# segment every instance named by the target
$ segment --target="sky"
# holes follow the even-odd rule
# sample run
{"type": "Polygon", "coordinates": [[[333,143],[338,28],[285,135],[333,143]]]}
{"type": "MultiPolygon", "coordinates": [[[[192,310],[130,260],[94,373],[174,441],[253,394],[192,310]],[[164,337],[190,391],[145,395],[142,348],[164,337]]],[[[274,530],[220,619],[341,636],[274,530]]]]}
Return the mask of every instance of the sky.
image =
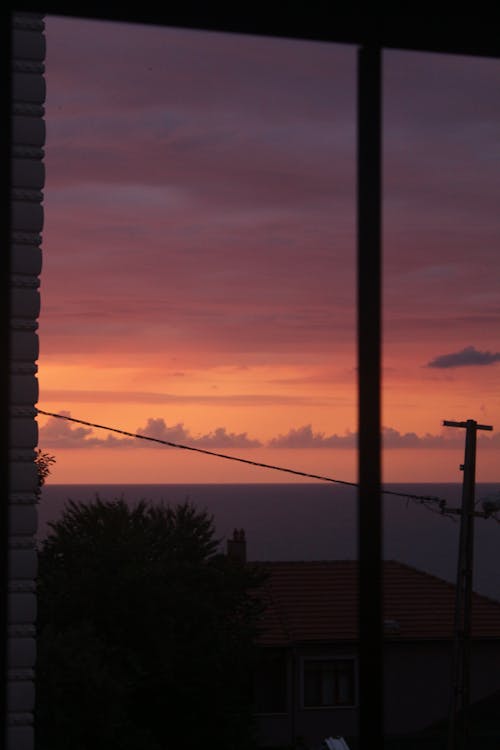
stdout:
{"type": "MultiPolygon", "coordinates": [[[[63,18],[46,17],[47,132],[39,359],[40,409],[161,439],[350,481],[356,480],[357,454],[355,235],[355,47],[63,18]]],[[[442,421],[474,419],[495,429],[478,435],[478,481],[497,482],[500,444],[500,283],[498,198],[500,187],[500,61],[386,50],[384,54],[384,150],[383,465],[385,482],[461,482],[464,430],[442,427],[442,421]]],[[[288,481],[287,475],[136,440],[40,415],[39,446],[57,457],[50,480],[55,483],[179,483],[288,481]]]]}

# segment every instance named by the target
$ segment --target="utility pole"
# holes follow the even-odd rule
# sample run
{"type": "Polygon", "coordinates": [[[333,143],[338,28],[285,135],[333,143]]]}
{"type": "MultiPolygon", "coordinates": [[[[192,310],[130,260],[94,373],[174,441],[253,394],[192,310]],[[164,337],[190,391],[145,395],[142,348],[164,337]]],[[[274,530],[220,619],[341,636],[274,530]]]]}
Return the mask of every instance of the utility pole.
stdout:
{"type": "Polygon", "coordinates": [[[463,472],[463,479],[459,548],[457,572],[452,670],[452,682],[448,734],[447,750],[467,750],[469,727],[471,638],[471,622],[473,571],[473,542],[475,507],[475,475],[477,430],[491,431],[494,427],[480,424],[470,419],[465,422],[444,421],[443,426],[458,427],[466,429],[464,463],[459,467],[463,472]]]}

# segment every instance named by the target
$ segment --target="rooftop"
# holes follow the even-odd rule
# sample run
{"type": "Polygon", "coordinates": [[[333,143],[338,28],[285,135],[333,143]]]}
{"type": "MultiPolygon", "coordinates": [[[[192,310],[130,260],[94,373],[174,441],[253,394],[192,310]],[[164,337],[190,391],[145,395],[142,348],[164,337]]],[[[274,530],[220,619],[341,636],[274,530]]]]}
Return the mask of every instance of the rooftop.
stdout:
{"type": "MultiPolygon", "coordinates": [[[[264,630],[261,641],[264,645],[282,646],[294,643],[315,643],[337,641],[354,641],[357,637],[357,603],[358,599],[357,560],[334,560],[330,561],[265,562],[259,563],[270,575],[264,587],[264,596],[267,607],[263,621],[264,630]]],[[[431,640],[452,638],[455,606],[455,586],[435,576],[393,560],[383,562],[383,610],[385,638],[393,640],[431,640]]],[[[472,597],[472,638],[500,638],[500,602],[475,593],[472,597]]]]}

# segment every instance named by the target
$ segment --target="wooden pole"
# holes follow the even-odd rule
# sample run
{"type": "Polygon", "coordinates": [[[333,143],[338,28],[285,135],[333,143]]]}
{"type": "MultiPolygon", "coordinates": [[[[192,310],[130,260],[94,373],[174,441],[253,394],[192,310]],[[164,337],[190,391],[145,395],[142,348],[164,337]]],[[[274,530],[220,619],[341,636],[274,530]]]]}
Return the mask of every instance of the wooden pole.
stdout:
{"type": "Polygon", "coordinates": [[[460,467],[463,472],[463,478],[460,531],[455,606],[454,635],[452,661],[452,680],[448,729],[447,750],[467,750],[469,731],[471,640],[472,591],[473,581],[473,558],[476,456],[477,430],[492,430],[492,426],[480,425],[474,420],[463,422],[443,421],[444,426],[460,427],[466,429],[464,464],[460,467]]]}

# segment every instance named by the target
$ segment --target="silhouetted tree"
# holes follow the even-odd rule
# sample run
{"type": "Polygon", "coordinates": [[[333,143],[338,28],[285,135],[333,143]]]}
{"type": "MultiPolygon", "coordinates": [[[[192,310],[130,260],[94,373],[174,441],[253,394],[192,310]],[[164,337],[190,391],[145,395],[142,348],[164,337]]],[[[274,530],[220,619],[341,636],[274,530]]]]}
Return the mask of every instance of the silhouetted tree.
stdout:
{"type": "Polygon", "coordinates": [[[68,502],[60,520],[50,524],[51,533],[41,545],[39,568],[39,634],[37,676],[37,746],[42,750],[105,750],[159,750],[210,747],[235,750],[254,747],[249,687],[259,616],[262,608],[256,593],[263,578],[258,569],[234,561],[218,553],[212,517],[186,503],[175,507],[150,505],[143,501],[131,509],[123,499],[107,502],[98,499],[89,505],[68,502]]]}
{"type": "Polygon", "coordinates": [[[51,465],[56,462],[55,457],[39,448],[37,448],[35,452],[35,463],[38,473],[38,484],[36,494],[40,497],[42,488],[51,470],[51,465]]]}

